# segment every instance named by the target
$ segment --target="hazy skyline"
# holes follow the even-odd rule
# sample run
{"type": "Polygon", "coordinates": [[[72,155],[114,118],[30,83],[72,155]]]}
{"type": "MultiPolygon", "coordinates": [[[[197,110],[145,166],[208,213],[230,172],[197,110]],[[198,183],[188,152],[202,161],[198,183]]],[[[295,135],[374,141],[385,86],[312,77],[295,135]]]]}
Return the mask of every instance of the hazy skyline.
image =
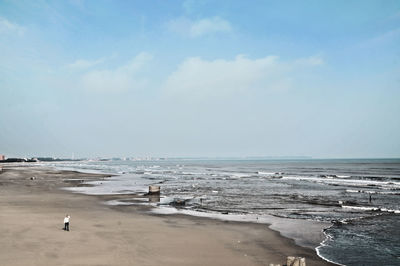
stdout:
{"type": "Polygon", "coordinates": [[[9,156],[38,156],[83,157],[163,156],[167,157],[200,156],[220,157],[229,156],[305,156],[335,158],[340,157],[400,157],[400,1],[122,1],[0,1],[0,153],[9,156]]]}

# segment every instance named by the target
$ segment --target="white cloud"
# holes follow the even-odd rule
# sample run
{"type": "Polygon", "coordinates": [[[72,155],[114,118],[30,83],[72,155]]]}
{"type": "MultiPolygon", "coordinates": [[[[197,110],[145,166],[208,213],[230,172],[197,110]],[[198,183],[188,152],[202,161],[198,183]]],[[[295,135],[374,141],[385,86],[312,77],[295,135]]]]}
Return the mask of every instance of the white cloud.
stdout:
{"type": "Polygon", "coordinates": [[[81,84],[84,89],[91,91],[100,91],[104,92],[111,91],[122,91],[142,88],[147,82],[146,76],[139,75],[145,65],[152,59],[152,55],[145,53],[140,53],[127,64],[114,69],[96,70],[91,71],[87,72],[82,76],[81,80],[81,84]]]}
{"type": "Polygon", "coordinates": [[[212,17],[210,18],[206,18],[195,21],[185,18],[181,18],[169,21],[167,25],[169,30],[192,38],[200,37],[206,35],[218,33],[227,33],[232,31],[232,27],[229,21],[226,20],[219,17],[212,17]]]}
{"type": "Polygon", "coordinates": [[[92,67],[101,63],[105,61],[104,60],[102,57],[101,59],[95,60],[90,61],[90,60],[79,59],[72,63],[68,65],[69,68],[78,69],[83,69],[92,67]]]}
{"type": "Polygon", "coordinates": [[[0,34],[3,33],[15,33],[19,35],[21,35],[25,32],[25,28],[15,23],[13,23],[6,19],[2,17],[0,17],[0,34]]]}
{"type": "Polygon", "coordinates": [[[192,24],[190,31],[191,36],[194,37],[198,37],[207,34],[219,32],[230,32],[232,29],[230,23],[227,21],[218,17],[213,17],[215,18],[210,18],[199,20],[192,24]]]}
{"type": "Polygon", "coordinates": [[[196,57],[186,59],[168,78],[164,88],[167,93],[175,95],[185,95],[196,98],[212,96],[222,96],[233,93],[250,90],[283,90],[291,88],[295,80],[307,67],[311,67],[323,64],[323,60],[318,56],[308,57],[286,62],[281,60],[276,56],[269,56],[257,59],[250,59],[239,54],[235,59],[231,60],[218,59],[209,61],[196,57]]]}
{"type": "Polygon", "coordinates": [[[311,66],[315,66],[322,65],[324,62],[321,56],[317,55],[315,56],[309,56],[311,57],[296,59],[298,60],[294,61],[295,65],[311,66]]]}
{"type": "MultiPolygon", "coordinates": [[[[197,57],[191,57],[186,59],[161,83],[161,87],[166,95],[197,99],[201,99],[209,97],[219,97],[244,92],[259,90],[263,91],[267,90],[272,91],[286,90],[292,88],[307,70],[323,64],[323,59],[319,56],[313,56],[285,61],[276,56],[268,56],[260,58],[251,59],[243,55],[239,55],[231,60],[222,59],[208,60],[197,57]]],[[[142,89],[153,83],[152,72],[147,66],[153,57],[147,53],[140,53],[127,64],[111,69],[90,69],[89,67],[99,64],[103,59],[93,61],[79,60],[70,65],[83,71],[80,80],[80,84],[85,90],[92,91],[113,92],[142,89]]]]}

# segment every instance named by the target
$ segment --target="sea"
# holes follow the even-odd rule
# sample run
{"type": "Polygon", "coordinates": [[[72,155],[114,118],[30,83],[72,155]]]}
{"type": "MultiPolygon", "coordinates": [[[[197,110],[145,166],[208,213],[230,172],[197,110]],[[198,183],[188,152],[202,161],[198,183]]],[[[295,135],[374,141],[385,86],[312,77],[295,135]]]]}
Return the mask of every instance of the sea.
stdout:
{"type": "Polygon", "coordinates": [[[283,218],[293,221],[303,220],[321,222],[327,225],[323,230],[323,240],[315,248],[318,255],[324,259],[342,265],[400,265],[400,159],[281,159],[277,160],[269,159],[165,159],[163,160],[129,160],[50,162],[42,164],[63,169],[108,173],[116,175],[105,180],[87,182],[91,186],[74,188],[74,192],[89,194],[133,194],[142,195],[147,192],[149,184],[161,186],[161,197],[157,199],[145,198],[133,200],[115,200],[107,203],[116,205],[147,204],[161,210],[183,210],[187,214],[211,216],[218,214],[222,217],[247,217],[251,220],[269,216],[283,218]]]}

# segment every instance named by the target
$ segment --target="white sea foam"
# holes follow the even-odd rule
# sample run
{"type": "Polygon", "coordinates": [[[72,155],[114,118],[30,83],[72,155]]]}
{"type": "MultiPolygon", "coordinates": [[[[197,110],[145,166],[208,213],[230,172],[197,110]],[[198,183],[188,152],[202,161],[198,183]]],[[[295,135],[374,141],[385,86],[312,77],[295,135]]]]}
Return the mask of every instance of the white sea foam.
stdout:
{"type": "MultiPolygon", "coordinates": [[[[321,255],[320,249],[328,245],[327,243],[328,241],[332,241],[332,237],[331,235],[326,233],[326,230],[324,230],[323,233],[325,235],[325,239],[321,242],[319,246],[315,248],[317,255],[326,261],[342,266],[346,266],[346,265],[335,262],[326,258],[321,255]]],[[[333,226],[332,224],[331,226],[333,226]]]]}
{"type": "Polygon", "coordinates": [[[349,209],[359,210],[364,211],[376,211],[380,210],[379,208],[375,207],[358,206],[352,206],[342,205],[342,208],[349,209]]]}
{"type": "Polygon", "coordinates": [[[358,190],[346,189],[346,192],[351,193],[361,193],[361,190],[358,190]]]}
{"type": "Polygon", "coordinates": [[[257,174],[262,175],[273,175],[276,173],[272,172],[266,172],[261,171],[257,172],[257,174]]]}
{"type": "Polygon", "coordinates": [[[380,193],[376,191],[366,190],[358,190],[346,189],[346,192],[351,193],[362,193],[371,194],[375,194],[380,193]]]}
{"type": "Polygon", "coordinates": [[[400,182],[392,181],[391,182],[387,181],[368,180],[350,179],[330,178],[330,179],[318,177],[302,176],[283,176],[283,179],[290,180],[305,181],[321,183],[336,185],[340,185],[364,187],[374,186],[379,187],[385,189],[400,189],[400,182]]]}
{"type": "Polygon", "coordinates": [[[400,213],[400,210],[390,209],[384,207],[380,208],[379,207],[361,206],[351,206],[343,205],[342,208],[348,209],[352,209],[362,211],[376,211],[392,213],[396,213],[396,214],[400,213]]]}
{"type": "Polygon", "coordinates": [[[227,173],[228,176],[233,179],[237,179],[241,178],[250,177],[251,175],[252,174],[238,173],[227,173]]]}
{"type": "Polygon", "coordinates": [[[379,191],[363,190],[358,190],[346,189],[346,192],[349,193],[358,193],[375,194],[392,195],[400,195],[400,191],[379,191]]]}

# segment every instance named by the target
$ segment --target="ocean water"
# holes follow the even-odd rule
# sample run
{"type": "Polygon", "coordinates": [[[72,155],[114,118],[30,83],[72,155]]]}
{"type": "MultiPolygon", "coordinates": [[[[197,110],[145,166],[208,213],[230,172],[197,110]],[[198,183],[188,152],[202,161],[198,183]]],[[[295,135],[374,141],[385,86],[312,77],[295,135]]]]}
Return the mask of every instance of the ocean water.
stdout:
{"type": "MultiPolygon", "coordinates": [[[[293,219],[302,219],[328,222],[332,225],[324,230],[326,238],[316,249],[319,255],[325,259],[344,265],[400,265],[400,159],[295,160],[183,160],[133,161],[92,161],[44,163],[58,168],[111,173],[118,175],[105,181],[93,182],[94,187],[78,187],[75,191],[90,194],[146,193],[150,184],[160,184],[163,197],[155,201],[144,201],[138,204],[149,204],[171,208],[181,208],[191,211],[204,213],[237,214],[254,217],[268,215],[293,219]],[[185,202],[184,206],[173,205],[178,202],[185,202]]],[[[132,204],[137,201],[112,201],[110,204],[132,204]]]]}

